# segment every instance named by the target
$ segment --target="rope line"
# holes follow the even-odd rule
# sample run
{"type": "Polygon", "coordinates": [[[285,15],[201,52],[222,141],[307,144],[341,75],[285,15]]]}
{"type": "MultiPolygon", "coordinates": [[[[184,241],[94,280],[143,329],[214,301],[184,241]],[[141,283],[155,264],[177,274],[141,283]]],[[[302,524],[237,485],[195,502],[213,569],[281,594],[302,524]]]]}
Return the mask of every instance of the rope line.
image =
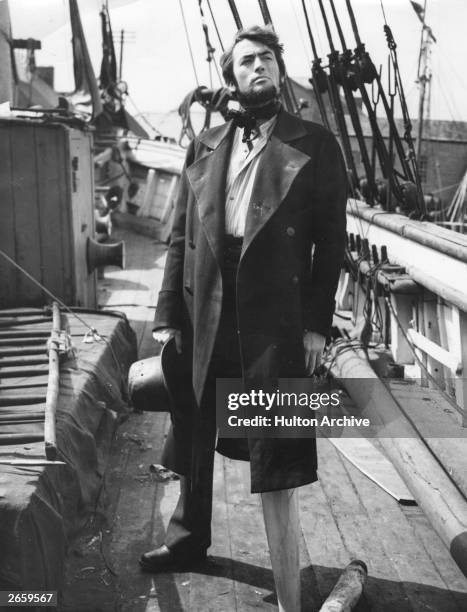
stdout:
{"type": "Polygon", "coordinates": [[[207,3],[210,13],[218,39],[221,49],[224,53],[224,47],[217,24],[216,20],[213,13],[211,5],[210,0],[207,0],[207,3]]]}
{"type": "Polygon", "coordinates": [[[0,250],[0,255],[15,267],[54,301],[58,303],[60,307],[75,318],[84,326],[88,329],[83,341],[90,337],[98,341],[102,340],[109,347],[121,378],[123,385],[122,389],[126,389],[126,378],[123,373],[120,363],[109,340],[104,335],[100,334],[96,328],[92,326],[69,307],[39,281],[35,278],[1,249],[0,250]]]}
{"type": "Polygon", "coordinates": [[[380,0],[380,4],[385,24],[386,26],[388,23],[386,17],[385,11],[384,7],[383,2],[384,1],[380,0]]]}
{"type": "Polygon", "coordinates": [[[199,88],[200,83],[199,81],[195,63],[194,58],[193,52],[187,27],[184,10],[183,9],[182,0],[179,0],[179,5],[183,23],[188,47],[192,65],[196,83],[199,88]]]}

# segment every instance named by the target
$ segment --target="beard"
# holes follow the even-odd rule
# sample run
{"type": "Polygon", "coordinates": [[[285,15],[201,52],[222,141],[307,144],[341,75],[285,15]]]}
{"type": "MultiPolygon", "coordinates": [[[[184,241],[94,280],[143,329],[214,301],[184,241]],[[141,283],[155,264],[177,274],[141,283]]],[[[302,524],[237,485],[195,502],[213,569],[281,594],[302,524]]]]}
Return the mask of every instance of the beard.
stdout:
{"type": "Polygon", "coordinates": [[[262,107],[276,101],[279,97],[280,93],[273,83],[268,83],[262,87],[256,89],[254,85],[249,87],[246,91],[240,92],[237,88],[237,98],[242,107],[246,109],[253,109],[262,107]]]}

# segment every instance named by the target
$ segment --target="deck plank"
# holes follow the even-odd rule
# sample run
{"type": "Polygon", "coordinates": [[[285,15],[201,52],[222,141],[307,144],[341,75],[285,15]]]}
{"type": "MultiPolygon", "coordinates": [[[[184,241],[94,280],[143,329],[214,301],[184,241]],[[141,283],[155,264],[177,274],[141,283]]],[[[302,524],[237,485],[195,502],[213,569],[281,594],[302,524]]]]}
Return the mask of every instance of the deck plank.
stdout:
{"type": "MultiPolygon", "coordinates": [[[[380,543],[380,526],[375,526],[365,507],[360,494],[351,480],[346,466],[338,452],[328,440],[319,439],[319,470],[321,486],[328,501],[331,514],[337,526],[345,548],[350,558],[362,559],[367,565],[370,578],[365,585],[365,601],[356,610],[370,610],[375,611],[398,610],[398,612],[412,612],[412,608],[394,567],[380,543]]],[[[354,467],[349,464],[349,469],[354,467]]]]}
{"type": "MultiPolygon", "coordinates": [[[[216,455],[214,475],[213,542],[207,562],[194,571],[151,575],[140,572],[137,562],[140,553],[160,544],[178,497],[178,481],[156,482],[148,471],[149,463],[158,463],[168,424],[168,414],[132,414],[120,427],[113,445],[105,486],[109,501],[102,533],[107,559],[118,575],[113,577],[103,565],[85,555],[79,559],[81,569],[95,565],[96,585],[91,591],[96,609],[107,611],[118,609],[124,612],[172,612],[277,610],[273,579],[259,496],[250,493],[248,464],[216,455]]],[[[419,612],[427,610],[439,612],[458,612],[467,609],[465,601],[467,583],[419,508],[402,508],[339,454],[327,440],[319,439],[320,481],[300,489],[302,593],[302,610],[317,612],[347,563],[354,557],[362,558],[369,565],[369,576],[364,595],[354,612],[419,612]]],[[[140,358],[154,354],[157,349],[151,337],[152,320],[165,257],[165,246],[151,239],[117,230],[114,239],[125,239],[127,247],[127,270],[106,270],[99,298],[101,307],[125,311],[137,335],[140,358]]],[[[82,605],[86,600],[82,570],[69,585],[66,612],[81,612],[89,608],[82,605]]]]}
{"type": "MultiPolygon", "coordinates": [[[[372,523],[377,530],[379,543],[396,571],[414,611],[419,612],[432,608],[446,612],[462,612],[436,565],[444,566],[452,566],[452,560],[447,549],[437,548],[437,565],[426,550],[412,525],[413,520],[424,515],[420,507],[413,507],[404,513],[404,506],[400,505],[357,469],[344,459],[350,479],[356,489],[372,523]]],[[[438,537],[433,532],[432,538],[438,537]]]]}
{"type": "Polygon", "coordinates": [[[191,580],[190,605],[189,609],[194,612],[201,610],[216,612],[235,612],[242,609],[237,607],[236,590],[236,585],[233,579],[233,568],[231,538],[232,527],[229,520],[230,509],[228,505],[228,488],[224,475],[224,458],[219,455],[215,456],[213,491],[212,536],[212,545],[209,551],[208,562],[203,570],[192,573],[191,580]]]}
{"type": "MultiPolygon", "coordinates": [[[[250,493],[249,465],[245,462],[224,459],[224,478],[226,482],[229,529],[231,544],[233,578],[237,584],[235,588],[238,610],[242,611],[260,607],[265,610],[272,610],[276,604],[276,598],[274,594],[274,583],[269,554],[259,495],[250,493]]],[[[222,532],[216,537],[222,537],[222,532]]]]}

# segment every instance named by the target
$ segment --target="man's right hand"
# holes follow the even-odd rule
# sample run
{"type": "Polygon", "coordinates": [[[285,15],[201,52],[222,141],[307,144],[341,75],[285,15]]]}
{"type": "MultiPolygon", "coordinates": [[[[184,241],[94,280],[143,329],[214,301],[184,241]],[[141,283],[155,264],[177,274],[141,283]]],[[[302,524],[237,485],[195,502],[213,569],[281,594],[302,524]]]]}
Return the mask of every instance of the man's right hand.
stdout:
{"type": "Polygon", "coordinates": [[[153,337],[156,342],[162,345],[164,345],[170,338],[175,337],[175,344],[177,352],[180,353],[182,352],[182,344],[181,331],[177,329],[173,328],[162,328],[153,332],[153,337]]]}

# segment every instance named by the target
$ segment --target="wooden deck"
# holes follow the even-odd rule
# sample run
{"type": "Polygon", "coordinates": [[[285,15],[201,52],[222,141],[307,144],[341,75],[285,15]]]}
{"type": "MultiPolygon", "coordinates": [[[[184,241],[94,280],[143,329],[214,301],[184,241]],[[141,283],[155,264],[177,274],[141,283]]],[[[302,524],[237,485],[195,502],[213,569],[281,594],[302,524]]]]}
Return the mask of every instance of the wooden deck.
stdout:
{"type": "MultiPolygon", "coordinates": [[[[133,414],[118,430],[106,472],[104,495],[109,499],[106,516],[94,516],[86,531],[70,546],[62,608],[66,612],[104,611],[144,612],[223,612],[277,609],[259,496],[250,494],[248,464],[216,456],[214,489],[213,542],[207,562],[192,572],[151,575],[140,572],[137,561],[140,554],[162,542],[165,529],[178,495],[178,483],[173,480],[165,482],[149,471],[149,465],[158,461],[168,423],[168,414],[133,414]]],[[[465,612],[467,608],[467,582],[419,507],[400,505],[346,460],[328,440],[319,439],[319,482],[300,489],[302,537],[301,543],[302,610],[316,612],[335,583],[341,570],[351,558],[360,558],[368,564],[369,578],[356,612],[465,612]]],[[[124,237],[127,248],[127,270],[107,271],[101,284],[100,305],[126,312],[137,334],[140,358],[153,354],[154,346],[150,334],[158,287],[162,276],[165,246],[141,235],[124,234],[120,229],[118,239],[124,237]]]]}

